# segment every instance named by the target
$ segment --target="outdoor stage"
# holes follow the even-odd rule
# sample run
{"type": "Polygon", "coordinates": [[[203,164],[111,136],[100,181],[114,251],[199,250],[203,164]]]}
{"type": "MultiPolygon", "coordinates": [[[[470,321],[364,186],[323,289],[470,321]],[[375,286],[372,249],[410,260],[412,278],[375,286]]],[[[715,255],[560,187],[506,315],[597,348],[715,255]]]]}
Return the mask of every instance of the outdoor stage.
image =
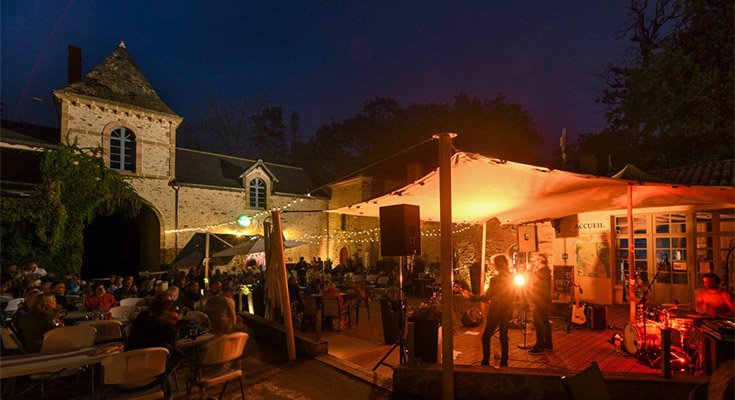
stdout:
{"type": "MultiPolygon", "coordinates": [[[[608,306],[608,325],[617,328],[594,331],[587,329],[574,329],[567,333],[565,321],[560,318],[552,318],[553,342],[554,350],[538,355],[529,354],[527,350],[521,349],[517,346],[524,343],[521,329],[511,329],[509,333],[510,343],[509,368],[516,369],[543,370],[549,372],[579,371],[589,366],[592,361],[596,361],[603,373],[615,373],[640,374],[660,376],[660,371],[642,365],[633,357],[623,351],[618,351],[609,341],[615,332],[620,332],[628,318],[628,305],[608,306]]],[[[328,341],[329,356],[320,356],[321,360],[378,384],[389,387],[392,383],[393,370],[386,366],[379,366],[374,375],[372,369],[392,346],[383,344],[383,337],[379,303],[374,301],[371,305],[371,320],[367,319],[366,309],[361,309],[359,323],[355,324],[353,312],[352,321],[352,329],[345,330],[340,333],[329,331],[323,332],[323,340],[328,341]]],[[[474,366],[479,367],[482,356],[480,337],[484,324],[473,328],[455,325],[454,336],[455,365],[474,366]]],[[[531,346],[535,341],[535,334],[532,324],[528,324],[527,343],[531,346]]],[[[500,344],[496,334],[491,343],[491,354],[500,353],[500,344]]],[[[395,349],[385,362],[398,366],[398,353],[395,349]]],[[[422,299],[409,298],[409,306],[418,305],[422,299]]],[[[493,367],[483,367],[489,370],[493,367]]]]}

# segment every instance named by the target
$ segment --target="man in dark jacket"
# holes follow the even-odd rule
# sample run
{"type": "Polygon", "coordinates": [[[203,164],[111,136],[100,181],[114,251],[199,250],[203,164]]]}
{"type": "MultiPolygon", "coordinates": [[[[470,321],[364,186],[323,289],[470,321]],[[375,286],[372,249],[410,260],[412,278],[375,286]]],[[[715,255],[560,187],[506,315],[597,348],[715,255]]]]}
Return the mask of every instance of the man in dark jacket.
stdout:
{"type": "Polygon", "coordinates": [[[501,346],[501,355],[500,366],[508,366],[508,359],[509,347],[508,332],[513,309],[513,302],[514,298],[512,289],[513,277],[510,271],[507,256],[502,255],[496,255],[493,259],[493,263],[498,274],[490,280],[489,288],[486,292],[480,295],[475,295],[466,290],[462,290],[462,295],[472,301],[483,301],[489,303],[489,307],[486,324],[482,336],[483,358],[480,365],[489,365],[490,357],[490,341],[496,329],[499,329],[501,346]]]}
{"type": "Polygon", "coordinates": [[[533,315],[534,327],[536,331],[536,343],[528,352],[534,354],[542,353],[546,350],[553,350],[551,328],[548,315],[551,307],[551,274],[546,256],[542,254],[538,254],[534,261],[536,269],[531,296],[534,309],[533,315]]]}

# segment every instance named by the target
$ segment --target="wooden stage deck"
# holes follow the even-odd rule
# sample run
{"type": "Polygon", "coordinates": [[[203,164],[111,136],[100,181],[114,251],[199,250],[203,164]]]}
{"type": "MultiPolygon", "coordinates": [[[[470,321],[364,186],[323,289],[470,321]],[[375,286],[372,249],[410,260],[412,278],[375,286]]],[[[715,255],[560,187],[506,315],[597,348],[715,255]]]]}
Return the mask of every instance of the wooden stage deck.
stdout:
{"type": "MultiPolygon", "coordinates": [[[[597,362],[603,372],[659,374],[660,371],[642,365],[633,357],[623,351],[617,351],[609,341],[615,332],[620,332],[628,318],[628,305],[617,305],[608,307],[608,325],[617,328],[600,331],[594,331],[587,329],[574,329],[567,334],[565,322],[560,318],[552,318],[552,334],[554,349],[539,355],[529,354],[527,350],[522,349],[517,346],[524,343],[521,329],[511,329],[509,333],[510,343],[509,367],[554,370],[582,370],[593,361],[597,362]]],[[[361,309],[359,323],[355,324],[353,315],[352,328],[340,332],[324,331],[323,338],[328,341],[329,356],[323,356],[323,361],[334,365],[336,363],[375,381],[376,377],[371,370],[392,346],[383,343],[379,302],[373,302],[370,309],[371,319],[367,319],[366,309],[361,309]]],[[[484,324],[474,328],[469,328],[455,324],[454,335],[455,364],[479,366],[482,355],[480,337],[484,324]]],[[[376,369],[377,378],[387,386],[392,378],[392,369],[383,365],[376,369]]],[[[527,344],[532,345],[535,341],[535,334],[532,324],[528,324],[527,344]]],[[[500,353],[500,343],[496,335],[491,342],[491,354],[500,353]]],[[[392,365],[398,365],[398,353],[396,349],[385,361],[392,365]]],[[[422,300],[418,298],[409,298],[409,307],[417,305],[422,300]]]]}

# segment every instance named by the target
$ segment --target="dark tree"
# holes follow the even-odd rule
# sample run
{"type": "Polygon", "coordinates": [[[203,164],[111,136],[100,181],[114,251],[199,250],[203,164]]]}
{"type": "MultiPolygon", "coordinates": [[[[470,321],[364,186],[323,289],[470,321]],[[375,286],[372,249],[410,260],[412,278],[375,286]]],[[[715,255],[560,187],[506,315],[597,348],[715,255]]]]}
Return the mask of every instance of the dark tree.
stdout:
{"type": "Polygon", "coordinates": [[[185,146],[202,150],[222,153],[229,155],[274,162],[285,162],[289,160],[290,154],[288,139],[293,136],[298,137],[298,114],[292,112],[289,130],[284,121],[283,108],[271,105],[267,97],[259,96],[249,100],[244,97],[231,102],[217,102],[210,97],[205,108],[194,110],[194,122],[182,124],[179,130],[180,142],[185,146]]]}
{"type": "Polygon", "coordinates": [[[735,84],[733,77],[734,50],[733,1],[709,0],[673,1],[659,0],[652,4],[643,0],[633,0],[630,5],[628,23],[616,37],[628,37],[637,45],[630,48],[629,58],[622,66],[609,66],[604,75],[606,86],[599,101],[608,106],[606,113],[608,125],[601,133],[583,135],[570,150],[570,159],[578,164],[581,156],[593,155],[601,160],[607,160],[608,154],[612,156],[615,170],[629,162],[645,169],[667,168],[730,158],[735,150],[733,139],[735,84]]]}
{"type": "Polygon", "coordinates": [[[508,103],[502,93],[491,99],[478,99],[460,92],[451,104],[413,104],[403,107],[391,98],[379,98],[367,101],[361,111],[341,122],[334,122],[319,129],[310,141],[300,146],[299,161],[314,175],[326,180],[336,179],[392,155],[401,150],[431,138],[433,134],[446,131],[459,133],[454,145],[461,150],[523,162],[538,162],[535,147],[542,143],[532,119],[519,104],[508,103]]]}

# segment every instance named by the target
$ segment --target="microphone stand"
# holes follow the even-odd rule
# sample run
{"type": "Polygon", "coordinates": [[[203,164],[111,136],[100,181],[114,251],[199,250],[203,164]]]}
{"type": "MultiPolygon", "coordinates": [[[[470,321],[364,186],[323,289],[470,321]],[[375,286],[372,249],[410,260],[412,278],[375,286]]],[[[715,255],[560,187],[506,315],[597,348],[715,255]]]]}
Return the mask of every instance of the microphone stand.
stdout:
{"type": "MultiPolygon", "coordinates": [[[[647,319],[645,313],[645,307],[646,297],[656,280],[660,273],[662,269],[659,267],[654,277],[649,284],[645,291],[641,297],[640,302],[643,324],[643,336],[644,336],[643,340],[646,345],[647,338],[646,321],[647,319]]],[[[640,348],[639,351],[640,353],[640,348]]]]}

